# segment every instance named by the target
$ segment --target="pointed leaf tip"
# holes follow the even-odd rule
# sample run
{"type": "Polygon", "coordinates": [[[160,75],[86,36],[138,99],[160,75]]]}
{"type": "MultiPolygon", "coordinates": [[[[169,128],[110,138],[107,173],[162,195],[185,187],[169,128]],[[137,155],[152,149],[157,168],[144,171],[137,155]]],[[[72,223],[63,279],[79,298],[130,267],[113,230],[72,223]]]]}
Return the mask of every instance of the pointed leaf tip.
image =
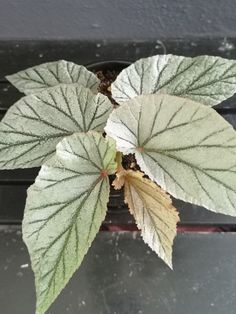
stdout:
{"type": "Polygon", "coordinates": [[[159,257],[172,269],[172,250],[173,242],[177,232],[176,226],[179,221],[179,216],[177,210],[172,206],[172,202],[169,196],[159,187],[155,183],[148,179],[143,177],[143,173],[137,171],[125,170],[117,179],[116,184],[119,184],[119,180],[124,184],[125,196],[125,200],[129,208],[131,213],[134,217],[138,227],[141,231],[144,242],[148,244],[151,249],[156,252],[159,257]]]}
{"type": "Polygon", "coordinates": [[[72,84],[76,83],[81,86],[91,89],[95,93],[97,93],[98,86],[100,81],[95,74],[87,70],[84,66],[78,65],[74,63],[63,60],[58,60],[60,61],[51,62],[38,65],[19,72],[6,77],[10,83],[14,85],[18,90],[28,95],[48,88],[62,84],[72,84]]]}
{"type": "Polygon", "coordinates": [[[213,106],[232,96],[236,90],[236,61],[212,56],[199,56],[192,58],[167,54],[169,55],[158,55],[140,59],[123,70],[112,85],[112,96],[119,104],[142,94],[167,94],[179,96],[193,100],[204,104],[208,106],[213,106]]]}
{"type": "Polygon", "coordinates": [[[116,169],[115,157],[116,153],[115,142],[111,139],[104,139],[101,134],[95,132],[77,133],[62,140],[57,147],[57,154],[42,167],[34,185],[29,188],[23,223],[23,237],[29,251],[34,272],[37,298],[37,314],[44,314],[67,283],[82,261],[96,235],[105,216],[109,197],[109,180],[107,176],[100,176],[101,172],[114,173],[116,169]]]}

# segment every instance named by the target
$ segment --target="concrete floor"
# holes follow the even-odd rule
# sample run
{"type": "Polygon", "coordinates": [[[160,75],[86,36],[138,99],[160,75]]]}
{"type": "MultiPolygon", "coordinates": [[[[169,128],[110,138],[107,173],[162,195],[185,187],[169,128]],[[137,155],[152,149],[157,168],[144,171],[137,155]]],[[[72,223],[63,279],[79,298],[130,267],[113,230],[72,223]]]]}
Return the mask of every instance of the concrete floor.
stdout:
{"type": "MultiPolygon", "coordinates": [[[[49,311],[48,314],[143,314],[200,314],[235,314],[236,310],[236,233],[223,233],[199,234],[192,233],[178,234],[174,249],[174,271],[169,270],[167,266],[145,245],[137,232],[100,232],[81,266],[49,311]]],[[[35,296],[33,280],[33,274],[30,268],[29,257],[25,246],[22,241],[20,227],[1,226],[0,234],[0,314],[34,314],[35,296]]]]}

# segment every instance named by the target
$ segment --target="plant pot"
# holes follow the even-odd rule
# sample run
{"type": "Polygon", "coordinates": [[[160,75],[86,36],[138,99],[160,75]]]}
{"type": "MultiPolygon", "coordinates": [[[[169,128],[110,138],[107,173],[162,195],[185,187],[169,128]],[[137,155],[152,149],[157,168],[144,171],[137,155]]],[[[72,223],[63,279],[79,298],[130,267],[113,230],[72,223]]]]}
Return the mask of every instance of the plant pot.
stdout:
{"type": "Polygon", "coordinates": [[[93,72],[104,71],[115,71],[120,72],[125,68],[131,64],[132,63],[128,61],[116,60],[112,60],[110,61],[104,61],[93,63],[86,65],[86,68],[91,71],[93,72]]]}

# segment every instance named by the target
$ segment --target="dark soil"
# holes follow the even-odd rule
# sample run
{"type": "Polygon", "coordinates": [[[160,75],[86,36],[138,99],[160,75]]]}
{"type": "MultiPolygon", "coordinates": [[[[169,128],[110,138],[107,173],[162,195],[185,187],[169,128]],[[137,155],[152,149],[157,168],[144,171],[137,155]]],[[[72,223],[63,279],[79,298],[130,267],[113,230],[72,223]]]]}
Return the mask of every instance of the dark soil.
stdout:
{"type": "Polygon", "coordinates": [[[114,106],[116,108],[118,105],[112,97],[111,92],[111,86],[112,82],[114,82],[119,72],[112,70],[108,70],[104,71],[100,71],[96,72],[97,77],[99,78],[101,83],[100,84],[98,89],[100,93],[101,93],[107,96],[110,100],[114,106]]]}
{"type": "Polygon", "coordinates": [[[140,171],[140,168],[137,163],[135,158],[134,154],[130,154],[123,156],[122,163],[123,168],[126,170],[131,169],[135,171],[140,171]]]}

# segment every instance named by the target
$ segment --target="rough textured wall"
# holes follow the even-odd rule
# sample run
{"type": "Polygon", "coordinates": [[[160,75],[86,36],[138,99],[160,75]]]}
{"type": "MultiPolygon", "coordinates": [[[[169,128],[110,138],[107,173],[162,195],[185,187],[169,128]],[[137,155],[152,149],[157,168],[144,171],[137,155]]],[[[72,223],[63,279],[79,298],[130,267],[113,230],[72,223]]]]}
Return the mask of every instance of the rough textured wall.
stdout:
{"type": "Polygon", "coordinates": [[[236,36],[236,0],[230,0],[129,0],[19,0],[0,0],[0,39],[99,39],[144,39],[170,37],[181,37],[192,36],[196,37],[211,36],[236,36]]]}

